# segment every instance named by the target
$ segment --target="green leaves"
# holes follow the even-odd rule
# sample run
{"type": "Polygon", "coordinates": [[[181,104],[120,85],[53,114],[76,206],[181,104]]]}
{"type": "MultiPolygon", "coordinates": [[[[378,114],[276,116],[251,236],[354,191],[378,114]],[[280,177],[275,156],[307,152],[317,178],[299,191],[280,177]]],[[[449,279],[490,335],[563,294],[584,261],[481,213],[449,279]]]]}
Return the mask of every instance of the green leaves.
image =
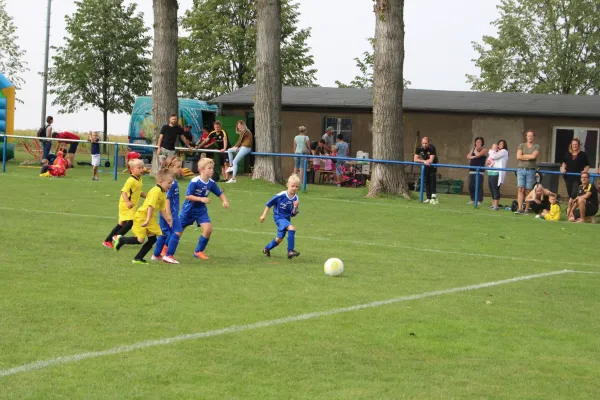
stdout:
{"type": "MultiPolygon", "coordinates": [[[[191,10],[187,10],[181,22],[182,29],[189,31],[189,35],[180,38],[179,46],[180,56],[178,64],[179,72],[178,81],[179,91],[182,96],[191,98],[210,99],[255,82],[256,42],[256,13],[255,2],[250,0],[196,0],[191,10]]],[[[289,0],[282,0],[282,28],[281,49],[283,85],[294,86],[314,86],[316,70],[311,68],[315,62],[305,42],[310,36],[310,29],[298,29],[298,5],[289,0]]]]}
{"type": "Polygon", "coordinates": [[[16,44],[18,38],[16,34],[16,28],[13,22],[13,18],[9,16],[6,12],[5,0],[0,0],[0,71],[12,82],[18,91],[25,80],[20,75],[28,70],[26,62],[23,59],[25,52],[16,44]]]}
{"type": "Polygon", "coordinates": [[[90,106],[99,109],[105,113],[115,113],[130,112],[136,96],[148,94],[151,79],[149,53],[150,37],[142,19],[142,13],[136,13],[136,3],[126,7],[123,0],[82,0],[76,2],[77,10],[72,16],[64,16],[67,35],[64,46],[51,48],[56,53],[52,58],[55,64],[49,71],[50,93],[56,96],[52,104],[62,106],[60,112],[73,113],[81,108],[86,109],[90,106]]]}
{"type": "Polygon", "coordinates": [[[497,36],[484,36],[481,43],[473,42],[473,47],[480,55],[474,62],[481,70],[480,75],[467,75],[467,81],[472,84],[472,90],[514,92],[571,94],[598,94],[600,90],[600,72],[597,65],[600,60],[600,0],[503,0],[499,7],[500,17],[492,23],[498,30],[497,36]]]}

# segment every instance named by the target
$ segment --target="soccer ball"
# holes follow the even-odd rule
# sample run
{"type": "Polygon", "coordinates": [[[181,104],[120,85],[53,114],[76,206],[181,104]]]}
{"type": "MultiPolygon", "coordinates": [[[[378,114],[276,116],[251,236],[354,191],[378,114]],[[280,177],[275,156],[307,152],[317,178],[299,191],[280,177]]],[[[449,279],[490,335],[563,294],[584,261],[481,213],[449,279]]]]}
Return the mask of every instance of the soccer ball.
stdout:
{"type": "Polygon", "coordinates": [[[340,259],[336,258],[330,258],[325,262],[324,267],[324,271],[327,276],[339,276],[343,274],[344,269],[344,265],[342,261],[340,259]]]}

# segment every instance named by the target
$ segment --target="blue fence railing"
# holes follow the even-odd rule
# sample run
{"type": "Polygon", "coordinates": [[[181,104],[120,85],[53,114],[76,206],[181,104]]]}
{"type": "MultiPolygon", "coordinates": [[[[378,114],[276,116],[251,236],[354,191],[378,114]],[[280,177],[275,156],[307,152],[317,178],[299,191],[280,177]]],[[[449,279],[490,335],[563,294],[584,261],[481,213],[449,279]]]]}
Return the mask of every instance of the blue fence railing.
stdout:
{"type": "MultiPolygon", "coordinates": [[[[276,157],[298,157],[303,158],[302,190],[306,192],[308,159],[326,159],[367,163],[374,163],[398,165],[412,165],[420,167],[420,179],[419,198],[420,202],[424,202],[424,181],[425,167],[423,163],[410,161],[383,160],[368,158],[337,157],[329,156],[321,156],[306,154],[274,153],[252,152],[250,154],[255,156],[276,157]]],[[[157,145],[148,145],[119,142],[108,142],[100,141],[99,144],[105,144],[114,146],[114,161],[113,178],[117,181],[118,173],[118,168],[119,146],[125,146],[132,149],[139,148],[149,148],[156,149],[157,145]]],[[[518,168],[502,168],[470,166],[454,164],[439,164],[431,164],[432,167],[458,169],[475,170],[478,177],[480,172],[488,170],[512,172],[516,172],[518,168]]],[[[76,140],[53,138],[42,138],[27,136],[10,135],[0,134],[0,138],[16,138],[43,141],[71,142],[90,143],[86,140],[76,140]]],[[[206,152],[228,154],[219,150],[207,149],[197,149],[191,150],[187,148],[176,147],[176,150],[191,153],[208,153],[206,152]]],[[[2,161],[2,172],[6,172],[7,140],[3,140],[2,161]]],[[[563,173],[559,171],[540,170],[540,174],[578,176],[581,174],[573,173],[563,173]]],[[[476,179],[475,193],[479,192],[480,179],[476,179]]],[[[593,182],[594,178],[600,177],[600,174],[591,173],[590,176],[593,182]]],[[[474,208],[478,208],[478,199],[475,195],[474,208]]]]}

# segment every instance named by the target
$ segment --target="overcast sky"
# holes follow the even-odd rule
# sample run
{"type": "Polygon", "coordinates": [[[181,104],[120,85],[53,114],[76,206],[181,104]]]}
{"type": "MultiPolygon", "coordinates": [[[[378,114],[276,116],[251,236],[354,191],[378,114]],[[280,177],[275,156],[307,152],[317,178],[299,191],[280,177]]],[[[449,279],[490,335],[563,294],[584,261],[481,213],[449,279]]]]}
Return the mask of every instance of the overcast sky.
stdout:
{"type": "MultiPolygon", "coordinates": [[[[490,22],[497,18],[497,7],[501,0],[405,0],[406,50],[404,74],[412,83],[410,87],[421,89],[456,90],[470,90],[464,74],[478,72],[471,60],[477,56],[472,48],[471,41],[480,41],[483,35],[495,32],[490,22]]],[[[300,28],[312,27],[312,35],[308,42],[315,61],[317,85],[335,87],[335,81],[350,82],[358,72],[353,59],[369,49],[367,38],[374,36],[375,24],[372,0],[299,0],[301,14],[299,24],[300,28]]],[[[7,12],[13,16],[19,38],[18,43],[27,52],[26,57],[30,71],[24,75],[26,82],[23,88],[17,95],[26,104],[17,104],[15,129],[38,129],[41,118],[42,79],[38,73],[43,70],[46,10],[47,0],[7,0],[7,12]]],[[[74,114],[58,114],[58,107],[52,106],[52,98],[48,98],[47,114],[55,116],[55,129],[75,131],[102,130],[102,112],[92,109],[74,114]]],[[[63,16],[74,13],[76,6],[72,0],[52,0],[51,35],[51,45],[60,46],[65,35],[63,16]]],[[[126,135],[129,119],[128,114],[109,115],[109,133],[126,135]]],[[[143,12],[146,24],[152,27],[152,0],[137,0],[139,11],[143,12]]],[[[180,0],[179,16],[192,6],[193,0],[180,0]]],[[[129,4],[135,1],[125,0],[129,4]]]]}

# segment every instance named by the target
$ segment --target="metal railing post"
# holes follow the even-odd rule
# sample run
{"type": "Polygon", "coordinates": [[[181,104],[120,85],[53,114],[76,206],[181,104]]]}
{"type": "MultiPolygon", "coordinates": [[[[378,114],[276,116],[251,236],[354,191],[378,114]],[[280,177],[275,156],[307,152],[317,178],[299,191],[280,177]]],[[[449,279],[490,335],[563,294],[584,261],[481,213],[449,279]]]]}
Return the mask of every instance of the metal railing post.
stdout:
{"type": "Polygon", "coordinates": [[[307,173],[308,159],[309,158],[305,157],[303,159],[303,165],[302,190],[304,192],[306,192],[307,178],[307,173]]]}
{"type": "Polygon", "coordinates": [[[5,135],[4,133],[3,142],[3,148],[2,167],[2,172],[5,173],[6,171],[7,150],[7,142],[8,142],[6,133],[5,135]]]}
{"type": "Polygon", "coordinates": [[[481,170],[478,168],[476,168],[476,176],[475,189],[474,208],[477,208],[479,200],[478,199],[479,195],[478,193],[480,182],[479,184],[480,172],[481,170]]]}
{"type": "Polygon", "coordinates": [[[423,199],[424,191],[424,185],[425,169],[425,165],[423,164],[421,165],[420,180],[420,189],[419,187],[420,192],[419,196],[421,204],[425,200],[423,199]]]}
{"type": "Polygon", "coordinates": [[[115,182],[117,180],[118,168],[118,144],[119,143],[115,142],[114,147],[115,147],[114,152],[114,178],[115,182]]]}

